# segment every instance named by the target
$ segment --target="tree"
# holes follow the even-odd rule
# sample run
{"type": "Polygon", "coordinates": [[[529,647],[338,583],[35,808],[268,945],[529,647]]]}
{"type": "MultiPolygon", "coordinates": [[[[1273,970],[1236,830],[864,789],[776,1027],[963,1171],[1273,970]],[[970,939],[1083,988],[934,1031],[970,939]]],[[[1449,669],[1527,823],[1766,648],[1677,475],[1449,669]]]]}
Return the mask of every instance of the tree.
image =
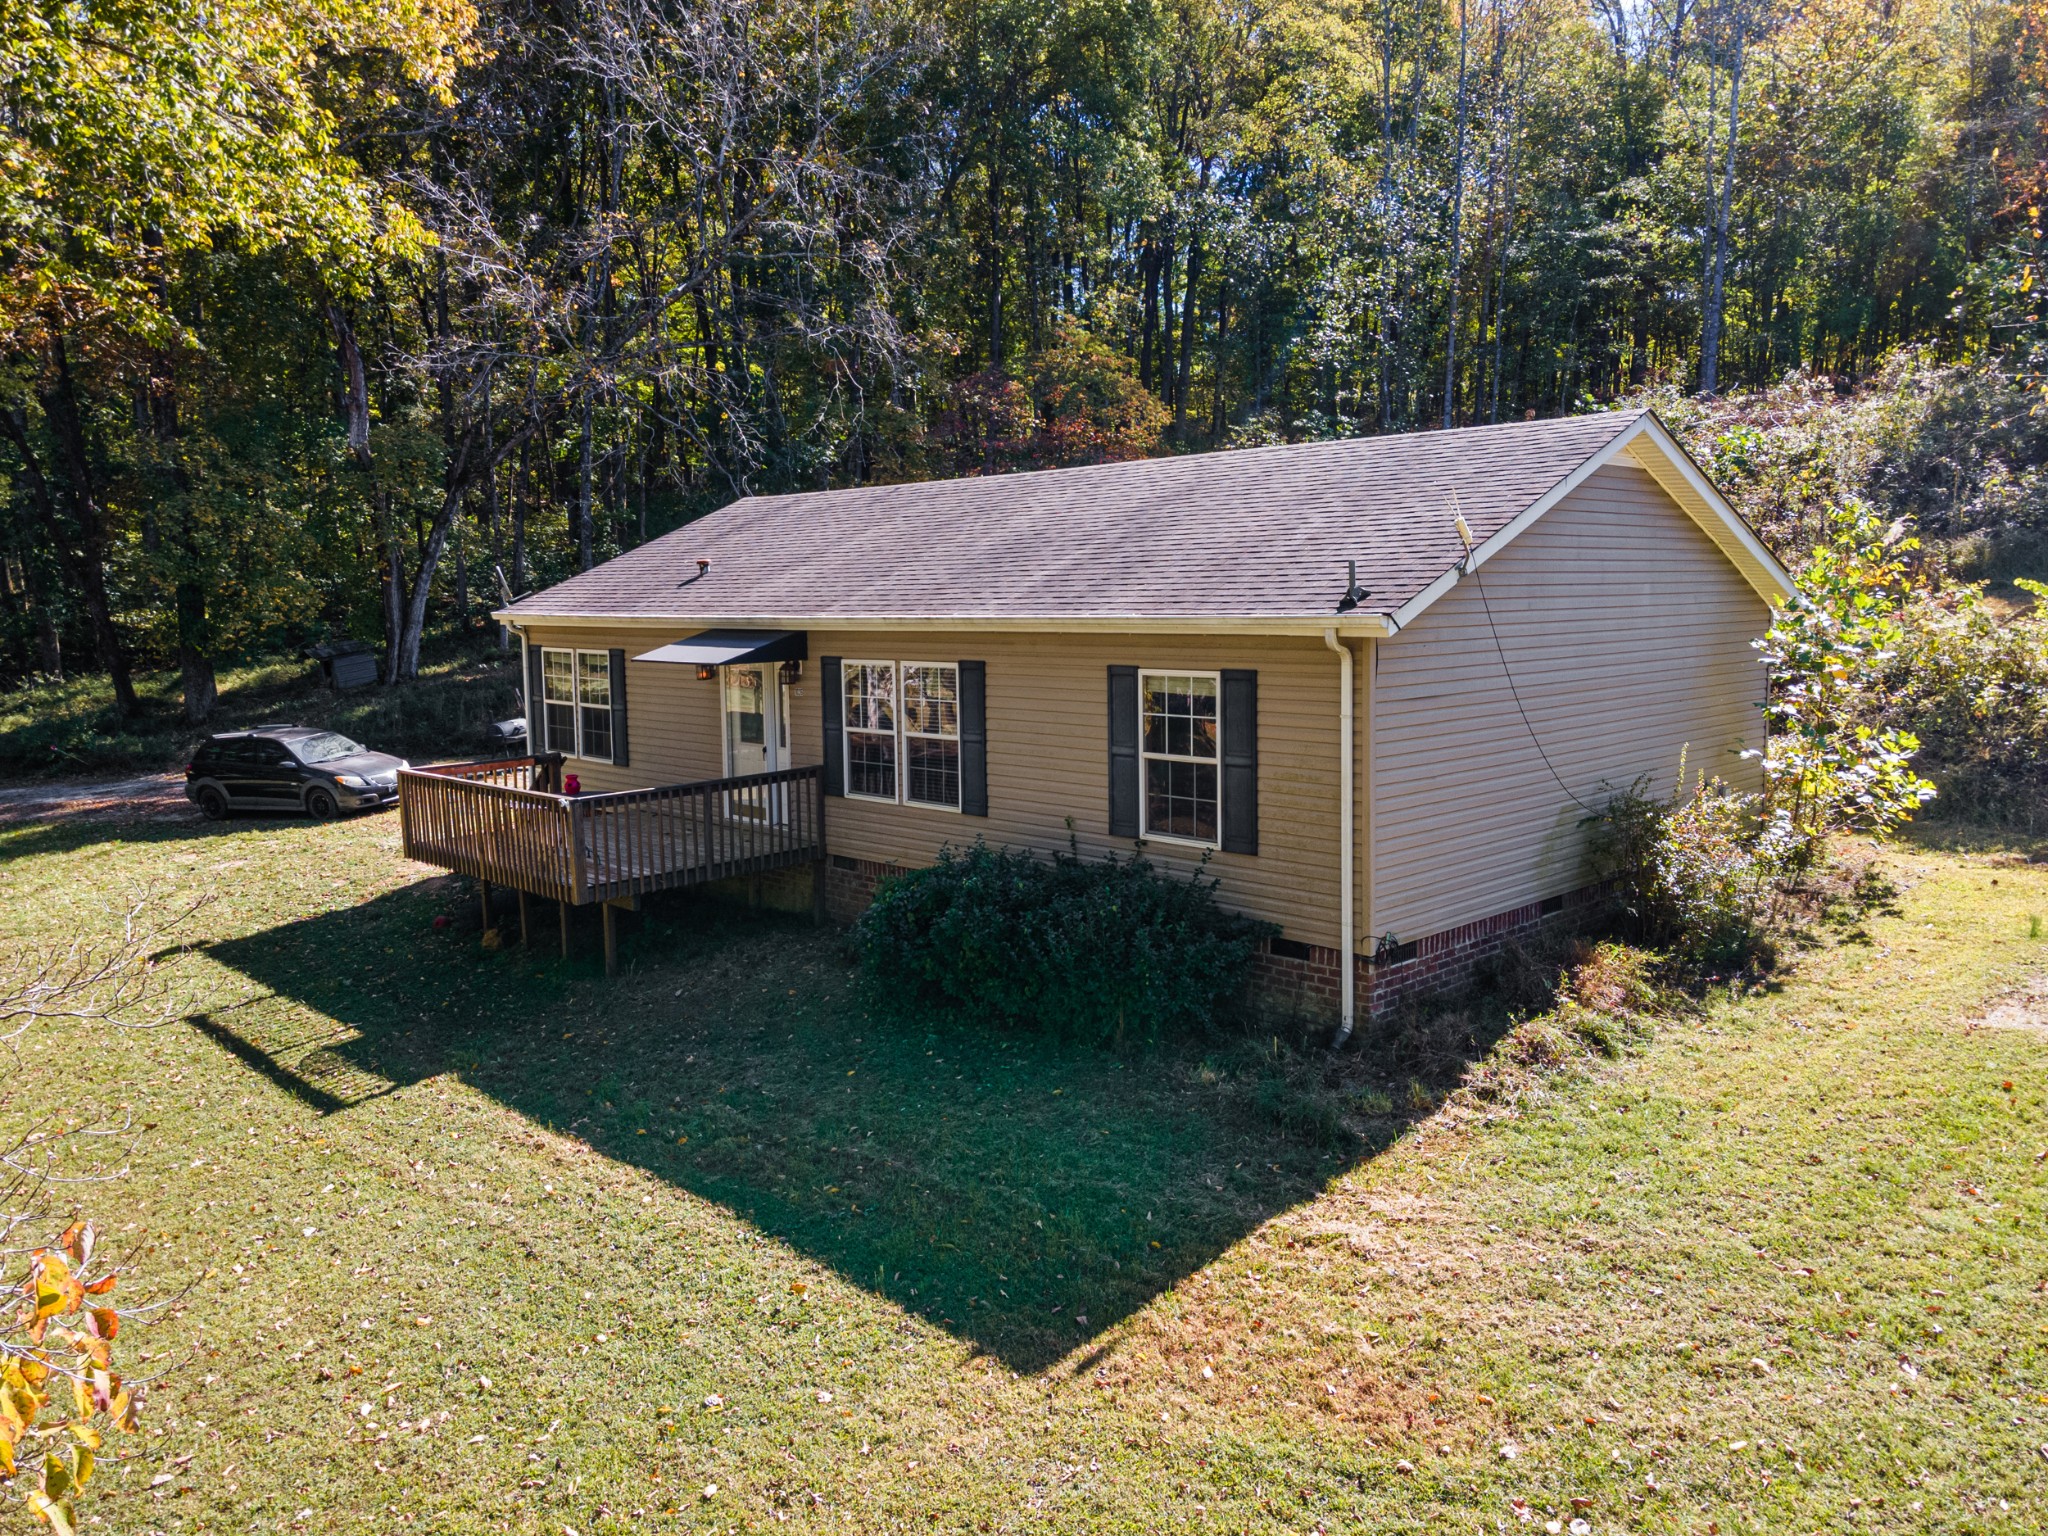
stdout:
{"type": "Polygon", "coordinates": [[[1021,380],[1001,370],[985,370],[957,383],[935,439],[946,454],[946,467],[956,474],[992,473],[1114,462],[1144,457],[1156,451],[1171,417],[1163,405],[1140,384],[1130,361],[1075,324],[1061,325],[1049,345],[1026,360],[1021,380]]]}
{"type": "MultiPolygon", "coordinates": [[[[0,164],[0,343],[16,362],[5,421],[48,540],[87,605],[96,648],[124,714],[137,703],[106,572],[118,534],[106,496],[107,453],[96,437],[85,390],[99,383],[130,393],[175,482],[179,469],[176,355],[191,336],[169,293],[178,262],[226,246],[252,251],[292,248],[316,269],[357,275],[423,244],[419,223],[343,151],[331,91],[376,94],[406,82],[443,92],[467,50],[473,14],[465,0],[402,0],[396,7],[332,0],[286,9],[256,3],[0,0],[0,81],[8,149],[0,164]],[[25,421],[32,403],[49,453],[41,452],[25,421]]],[[[176,594],[192,716],[211,708],[211,661],[199,649],[205,633],[204,589],[187,580],[176,594]]]]}

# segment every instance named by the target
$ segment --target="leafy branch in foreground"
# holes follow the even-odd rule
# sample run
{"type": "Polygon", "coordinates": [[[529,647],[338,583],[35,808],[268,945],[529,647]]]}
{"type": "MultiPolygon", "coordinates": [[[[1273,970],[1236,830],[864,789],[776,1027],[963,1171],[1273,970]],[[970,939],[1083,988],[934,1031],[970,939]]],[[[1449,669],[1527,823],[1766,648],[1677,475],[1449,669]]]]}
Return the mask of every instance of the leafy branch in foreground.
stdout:
{"type": "Polygon", "coordinates": [[[65,1536],[75,1530],[75,1499],[90,1479],[106,1430],[137,1430],[140,1388],[131,1389],[114,1370],[113,1345],[122,1327],[122,1312],[109,1299],[120,1272],[96,1259],[96,1232],[88,1222],[74,1221],[52,1246],[29,1252],[24,1276],[10,1291],[22,1299],[0,1336],[0,1471],[36,1516],[65,1536]]]}
{"type": "MultiPolygon", "coordinates": [[[[114,1345],[125,1321],[153,1308],[121,1308],[110,1299],[123,1269],[101,1255],[93,1224],[74,1215],[53,1242],[17,1246],[20,1235],[57,1224],[50,1210],[52,1186],[116,1179],[121,1170],[60,1171],[63,1148],[76,1137],[101,1138],[126,1130],[74,1124],[51,1131],[30,1127],[0,1149],[8,1180],[0,1189],[0,1264],[11,1311],[0,1300],[0,1485],[61,1536],[75,1532],[75,1501],[90,1479],[106,1433],[135,1431],[141,1392],[115,1371],[114,1345]]],[[[170,905],[160,892],[145,891],[123,911],[117,938],[80,937],[55,946],[21,946],[0,959],[0,1042],[12,1044],[38,1022],[69,1021],[139,1028],[167,1022],[182,1010],[162,973],[175,931],[212,899],[209,895],[170,905]]]]}

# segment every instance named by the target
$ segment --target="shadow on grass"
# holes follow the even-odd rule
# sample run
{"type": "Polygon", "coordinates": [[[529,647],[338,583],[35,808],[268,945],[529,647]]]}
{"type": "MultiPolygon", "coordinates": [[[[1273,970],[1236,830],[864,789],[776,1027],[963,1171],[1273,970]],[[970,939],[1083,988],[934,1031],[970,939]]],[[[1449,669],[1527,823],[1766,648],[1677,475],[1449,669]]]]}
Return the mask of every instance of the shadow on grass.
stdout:
{"type": "MultiPolygon", "coordinates": [[[[341,1026],[315,1052],[217,1017],[193,1022],[243,1063],[324,1114],[343,1114],[366,1094],[451,1073],[522,1114],[721,1205],[862,1286],[891,1299],[1017,1370],[1040,1370],[1087,1342],[1401,1132],[1406,1122],[1387,1115],[1370,1141],[1351,1132],[1307,1134],[1248,1063],[1249,1047],[1207,1058],[1192,1050],[1129,1057],[961,1026],[932,1031],[867,1015],[836,937],[791,920],[731,913],[712,901],[670,898],[623,935],[622,977],[606,983],[587,958],[562,964],[547,955],[554,915],[541,905],[535,950],[484,951],[453,887],[412,886],[361,905],[212,946],[208,953],[270,990],[303,1002],[341,1026]]],[[[580,912],[582,954],[593,948],[593,915],[580,912]]]]}
{"type": "Polygon", "coordinates": [[[2006,827],[1953,819],[1922,818],[1907,824],[1895,834],[1904,842],[1927,851],[1968,856],[2014,857],[2033,863],[2048,862],[2048,832],[2018,827],[2006,827]]]}
{"type": "MultiPolygon", "coordinates": [[[[239,835],[296,827],[314,830],[319,826],[297,810],[273,812],[236,812],[223,821],[212,821],[196,808],[182,803],[162,808],[145,808],[131,813],[117,806],[75,811],[37,811],[15,818],[0,818],[0,864],[109,843],[166,844],[207,840],[219,842],[222,854],[232,853],[232,840],[239,835]]],[[[395,811],[381,810],[361,814],[396,817],[395,811]]]]}

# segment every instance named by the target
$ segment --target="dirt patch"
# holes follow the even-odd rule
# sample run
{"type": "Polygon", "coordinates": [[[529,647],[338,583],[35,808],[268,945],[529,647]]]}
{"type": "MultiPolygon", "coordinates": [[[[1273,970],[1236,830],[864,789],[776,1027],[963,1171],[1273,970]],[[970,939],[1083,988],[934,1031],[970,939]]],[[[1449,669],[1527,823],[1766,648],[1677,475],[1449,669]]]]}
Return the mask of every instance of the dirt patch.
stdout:
{"type": "Polygon", "coordinates": [[[2048,975],[2034,977],[2020,988],[1997,999],[1977,1018],[1971,1021],[1971,1028],[2018,1029],[2048,1036],[2048,975]]]}
{"type": "Polygon", "coordinates": [[[182,777],[171,773],[92,782],[61,782],[0,788],[0,826],[95,817],[117,820],[185,819],[199,814],[185,797],[182,777]]]}

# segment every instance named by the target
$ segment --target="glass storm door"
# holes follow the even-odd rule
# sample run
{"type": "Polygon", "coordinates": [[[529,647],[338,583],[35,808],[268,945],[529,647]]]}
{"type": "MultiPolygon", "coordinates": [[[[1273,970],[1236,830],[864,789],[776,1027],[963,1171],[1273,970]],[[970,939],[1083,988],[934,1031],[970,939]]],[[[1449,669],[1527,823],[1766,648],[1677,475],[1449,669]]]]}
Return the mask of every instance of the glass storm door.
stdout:
{"type": "MultiPolygon", "coordinates": [[[[789,757],[785,697],[778,664],[759,664],[721,668],[727,775],[737,777],[773,772],[787,766],[789,757]]],[[[783,821],[785,808],[779,786],[736,791],[728,796],[728,813],[736,818],[783,821]]]]}

